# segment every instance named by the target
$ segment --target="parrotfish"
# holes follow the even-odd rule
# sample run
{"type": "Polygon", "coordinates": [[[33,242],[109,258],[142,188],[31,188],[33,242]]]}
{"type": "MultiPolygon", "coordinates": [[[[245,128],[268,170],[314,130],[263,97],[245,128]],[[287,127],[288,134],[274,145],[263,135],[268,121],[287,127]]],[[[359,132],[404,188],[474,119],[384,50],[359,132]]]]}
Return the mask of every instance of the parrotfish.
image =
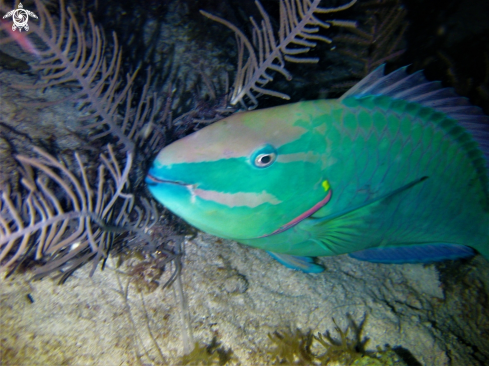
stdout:
{"type": "Polygon", "coordinates": [[[151,166],[146,180],[150,191],[160,203],[198,229],[213,235],[265,250],[286,266],[308,272],[320,272],[324,268],[315,262],[314,257],[348,254],[356,259],[385,263],[429,262],[473,256],[478,252],[489,260],[489,117],[449,88],[443,88],[439,82],[428,82],[421,71],[408,74],[405,67],[386,75],[382,65],[338,99],[306,101],[266,109],[236,113],[163,148],[151,166]]]}

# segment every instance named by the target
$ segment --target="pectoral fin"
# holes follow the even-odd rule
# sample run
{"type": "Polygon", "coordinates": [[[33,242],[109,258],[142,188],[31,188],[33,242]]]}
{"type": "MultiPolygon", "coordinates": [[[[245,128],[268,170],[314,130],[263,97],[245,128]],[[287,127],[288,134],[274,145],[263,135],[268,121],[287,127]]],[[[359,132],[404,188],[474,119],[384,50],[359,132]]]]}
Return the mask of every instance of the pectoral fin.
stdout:
{"type": "Polygon", "coordinates": [[[321,218],[304,220],[301,224],[301,229],[308,231],[311,235],[311,239],[328,252],[327,256],[348,253],[359,249],[359,243],[364,247],[368,244],[380,246],[384,243],[378,243],[378,233],[371,229],[372,224],[384,219],[384,211],[388,204],[400,194],[408,190],[427,179],[429,177],[423,177],[401,187],[364,204],[353,207],[338,213],[321,218]]]}

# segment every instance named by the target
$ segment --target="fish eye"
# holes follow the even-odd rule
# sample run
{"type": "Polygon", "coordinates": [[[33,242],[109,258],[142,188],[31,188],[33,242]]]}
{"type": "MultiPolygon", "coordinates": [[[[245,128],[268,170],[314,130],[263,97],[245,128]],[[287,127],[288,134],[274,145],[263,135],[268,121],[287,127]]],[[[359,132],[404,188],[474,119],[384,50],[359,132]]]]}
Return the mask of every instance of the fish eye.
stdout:
{"type": "Polygon", "coordinates": [[[274,162],[275,158],[275,154],[273,153],[270,153],[266,154],[262,154],[258,155],[255,159],[255,165],[258,167],[266,167],[270,165],[274,162]]]}
{"type": "Polygon", "coordinates": [[[270,166],[276,159],[277,155],[274,148],[268,145],[264,147],[255,152],[253,162],[256,167],[260,168],[264,168],[270,166]]]}

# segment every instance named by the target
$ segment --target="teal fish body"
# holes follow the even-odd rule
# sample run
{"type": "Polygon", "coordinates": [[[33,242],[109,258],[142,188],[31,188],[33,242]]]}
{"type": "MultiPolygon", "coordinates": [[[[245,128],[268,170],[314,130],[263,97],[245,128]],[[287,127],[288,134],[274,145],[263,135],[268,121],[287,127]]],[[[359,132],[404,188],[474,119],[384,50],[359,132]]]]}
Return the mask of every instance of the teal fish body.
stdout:
{"type": "MultiPolygon", "coordinates": [[[[470,256],[473,248],[489,259],[489,182],[487,169],[489,158],[489,124],[482,112],[449,90],[428,82],[418,73],[407,75],[404,68],[385,76],[380,67],[339,99],[303,102],[267,109],[235,114],[165,147],[158,155],[149,172],[147,180],[150,191],[166,207],[202,231],[273,252],[290,265],[291,256],[311,257],[336,255],[348,253],[359,259],[381,262],[420,262],[470,256]]],[[[304,267],[292,265],[308,272],[308,259],[304,267]]]]}

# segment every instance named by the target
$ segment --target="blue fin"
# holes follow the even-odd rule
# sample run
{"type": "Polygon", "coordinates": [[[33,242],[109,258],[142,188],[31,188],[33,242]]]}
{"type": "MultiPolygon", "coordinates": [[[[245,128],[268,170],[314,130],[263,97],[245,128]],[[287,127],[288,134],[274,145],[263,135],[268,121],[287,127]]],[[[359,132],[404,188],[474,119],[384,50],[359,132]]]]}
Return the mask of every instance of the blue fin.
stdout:
{"type": "Polygon", "coordinates": [[[323,267],[313,262],[313,258],[309,257],[301,256],[295,256],[279,253],[270,252],[266,252],[273,258],[283,265],[287,267],[292,269],[301,271],[305,273],[319,273],[324,271],[323,267]]]}
{"type": "Polygon", "coordinates": [[[393,247],[372,248],[348,254],[353,258],[364,261],[380,263],[426,263],[470,257],[476,254],[474,250],[468,246],[453,244],[422,244],[418,245],[409,245],[393,247]]]}
{"type": "Polygon", "coordinates": [[[385,63],[372,72],[340,97],[340,101],[344,100],[349,97],[361,98],[362,96],[377,95],[382,95],[401,100],[418,103],[424,106],[443,113],[449,117],[454,119],[469,132],[478,145],[485,159],[485,166],[489,169],[489,117],[484,114],[481,108],[471,105],[468,99],[457,95],[453,88],[444,88],[439,81],[429,82],[423,75],[421,70],[409,75],[406,71],[407,67],[400,68],[387,75],[384,75],[385,63]]]}

